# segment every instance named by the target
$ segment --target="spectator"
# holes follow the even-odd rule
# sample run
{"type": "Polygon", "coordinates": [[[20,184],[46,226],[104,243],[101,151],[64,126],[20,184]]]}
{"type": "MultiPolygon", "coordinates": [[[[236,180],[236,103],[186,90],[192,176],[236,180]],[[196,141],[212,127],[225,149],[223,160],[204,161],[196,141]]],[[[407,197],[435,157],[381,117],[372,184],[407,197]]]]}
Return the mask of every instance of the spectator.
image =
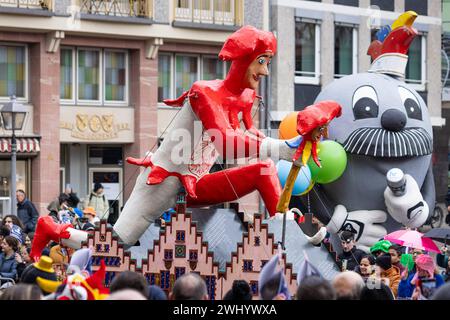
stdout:
{"type": "Polygon", "coordinates": [[[71,184],[67,184],[64,192],[68,197],[67,205],[72,208],[77,208],[78,204],[80,201],[80,200],[75,193],[70,185],[71,184]]]}
{"type": "Polygon", "coordinates": [[[17,278],[20,279],[22,275],[23,272],[28,265],[32,263],[32,260],[30,256],[31,248],[28,248],[24,245],[20,247],[19,252],[15,253],[15,257],[17,264],[17,278]]]}
{"type": "Polygon", "coordinates": [[[343,252],[338,255],[338,259],[337,263],[342,271],[347,271],[345,270],[353,271],[360,263],[362,257],[366,255],[364,251],[356,248],[354,237],[354,234],[348,231],[343,231],[340,236],[343,252]]]}
{"type": "Polygon", "coordinates": [[[391,260],[391,256],[388,254],[384,254],[376,257],[376,264],[378,268],[378,272],[377,272],[382,280],[387,279],[389,283],[384,283],[391,289],[394,296],[397,296],[398,288],[401,278],[400,274],[400,270],[396,267],[392,265],[391,260]]]}
{"type": "Polygon", "coordinates": [[[2,241],[5,237],[10,235],[10,229],[6,226],[2,224],[1,226],[0,224],[0,241],[2,241]]]}
{"type": "Polygon", "coordinates": [[[169,296],[169,300],[209,300],[206,284],[202,277],[197,274],[193,273],[188,273],[190,274],[185,274],[176,280],[172,291],[169,296]]]}
{"type": "Polygon", "coordinates": [[[396,267],[400,270],[400,274],[404,271],[405,267],[400,263],[402,252],[402,247],[396,244],[393,244],[389,249],[389,253],[391,257],[391,261],[392,265],[396,267]]]}
{"type": "Polygon", "coordinates": [[[109,216],[109,203],[103,191],[104,191],[103,185],[100,183],[95,183],[93,190],[85,203],[85,208],[89,207],[93,207],[99,219],[102,220],[104,219],[107,220],[109,216]]]}
{"type": "Polygon", "coordinates": [[[3,294],[1,295],[0,300],[41,300],[42,296],[40,288],[36,285],[30,284],[18,284],[8,288],[4,290],[3,294]]]}
{"type": "Polygon", "coordinates": [[[149,288],[148,293],[147,300],[167,300],[167,297],[164,291],[158,286],[154,285],[150,285],[149,288]]]}
{"type": "Polygon", "coordinates": [[[69,206],[69,200],[70,198],[65,193],[61,193],[58,197],[58,198],[54,200],[47,206],[47,210],[49,211],[49,215],[52,216],[53,220],[57,223],[59,223],[59,217],[58,213],[63,210],[66,210],[69,206]]]}
{"type": "MultiPolygon", "coordinates": [[[[6,236],[3,240],[1,244],[2,252],[0,255],[0,276],[4,278],[10,278],[15,281],[17,277],[17,263],[15,258],[15,254],[18,249],[19,243],[17,239],[11,236],[6,236]]],[[[3,283],[6,281],[2,281],[2,285],[3,283]]]]}
{"type": "Polygon", "coordinates": [[[386,240],[381,240],[377,242],[370,248],[370,253],[376,257],[386,253],[389,253],[389,249],[392,245],[392,243],[390,241],[386,240]]]}
{"type": "Polygon", "coordinates": [[[419,254],[415,259],[415,267],[417,271],[414,273],[411,272],[409,273],[405,270],[400,281],[398,289],[398,297],[404,299],[410,299],[412,296],[417,283],[417,279],[427,279],[434,278],[436,282],[436,289],[444,284],[444,281],[442,276],[436,273],[436,268],[433,260],[431,256],[424,254],[419,254]]]}
{"type": "Polygon", "coordinates": [[[265,283],[261,288],[259,293],[262,300],[286,300],[291,298],[286,295],[288,295],[286,286],[284,278],[283,272],[279,272],[265,283]]]}
{"type": "Polygon", "coordinates": [[[130,271],[125,271],[116,276],[111,283],[110,288],[110,292],[112,293],[127,289],[131,289],[141,293],[145,298],[148,294],[148,285],[146,280],[142,274],[130,271]]]}
{"type": "Polygon", "coordinates": [[[13,215],[5,215],[2,220],[2,224],[6,226],[11,230],[14,225],[18,226],[19,227],[23,230],[24,230],[24,225],[20,219],[17,216],[13,215]]]}
{"type": "Polygon", "coordinates": [[[88,207],[83,210],[83,218],[87,218],[88,222],[92,225],[94,226],[95,224],[100,222],[100,220],[97,216],[97,214],[94,208],[92,207],[88,207]]]}
{"type": "Polygon", "coordinates": [[[145,296],[144,296],[139,292],[135,290],[129,289],[125,289],[123,290],[117,291],[110,294],[106,299],[107,300],[146,300],[145,296]]]}
{"type": "Polygon", "coordinates": [[[298,287],[296,296],[298,300],[336,300],[336,294],[334,289],[330,283],[326,280],[317,276],[310,276],[303,279],[298,287]]]}
{"type": "Polygon", "coordinates": [[[24,230],[24,226],[18,217],[14,215],[7,215],[2,219],[2,224],[9,228],[10,232],[10,235],[14,237],[22,244],[24,243],[25,236],[26,234],[22,231],[24,230]]]}
{"type": "Polygon", "coordinates": [[[26,193],[22,190],[17,190],[16,194],[17,204],[17,215],[20,220],[23,224],[22,230],[26,233],[30,232],[34,232],[36,227],[38,216],[39,218],[39,213],[34,205],[30,200],[26,198],[26,193]]]}
{"type": "Polygon", "coordinates": [[[375,277],[375,258],[371,255],[366,255],[361,259],[359,267],[354,271],[357,272],[363,279],[366,283],[368,278],[375,277]]]}
{"type": "Polygon", "coordinates": [[[438,266],[444,269],[445,269],[443,276],[446,282],[450,280],[450,260],[448,256],[448,248],[445,246],[441,249],[442,253],[437,254],[436,258],[436,262],[438,266]]]}
{"type": "Polygon", "coordinates": [[[332,283],[336,293],[337,300],[358,300],[360,296],[361,291],[364,286],[364,282],[360,275],[353,271],[344,271],[335,277],[332,283]]]}
{"type": "Polygon", "coordinates": [[[232,288],[227,292],[223,298],[223,300],[244,301],[252,300],[252,294],[251,289],[248,283],[244,280],[235,280],[233,283],[232,288]]]}
{"type": "Polygon", "coordinates": [[[380,280],[375,278],[368,281],[368,282],[361,291],[360,300],[395,300],[395,298],[390,288],[380,280]]]}
{"type": "Polygon", "coordinates": [[[34,239],[34,232],[29,232],[31,233],[25,234],[25,239],[24,244],[27,248],[31,248],[33,237],[34,239]]]}

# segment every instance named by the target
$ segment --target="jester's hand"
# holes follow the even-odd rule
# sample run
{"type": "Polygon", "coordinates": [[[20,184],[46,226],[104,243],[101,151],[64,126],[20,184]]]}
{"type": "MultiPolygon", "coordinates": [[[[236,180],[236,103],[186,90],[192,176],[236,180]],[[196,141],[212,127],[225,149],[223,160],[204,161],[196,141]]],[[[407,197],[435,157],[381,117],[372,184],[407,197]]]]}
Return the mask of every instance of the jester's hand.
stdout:
{"type": "Polygon", "coordinates": [[[381,238],[383,238],[387,233],[386,229],[378,223],[386,222],[387,215],[384,211],[378,210],[360,210],[348,212],[346,208],[342,205],[337,205],[334,211],[332,218],[326,227],[329,233],[336,233],[347,230],[355,234],[355,238],[359,249],[369,252],[369,248],[381,238]]]}
{"type": "Polygon", "coordinates": [[[429,213],[429,209],[428,205],[423,198],[418,185],[414,178],[408,174],[405,174],[406,183],[404,196],[395,196],[391,189],[387,187],[384,192],[385,203],[389,214],[397,221],[410,228],[416,228],[422,226],[427,220],[429,213]]]}
{"type": "Polygon", "coordinates": [[[295,211],[293,211],[292,209],[284,213],[277,212],[274,216],[270,217],[269,221],[270,220],[283,220],[283,219],[286,214],[286,220],[295,220],[295,211]]]}
{"type": "MultiPolygon", "coordinates": [[[[298,146],[302,140],[302,136],[298,136],[292,139],[288,140],[275,139],[268,137],[264,138],[261,144],[260,149],[260,158],[263,160],[270,157],[275,160],[279,160],[280,159],[292,162],[294,156],[298,146]]],[[[301,159],[298,159],[295,163],[298,167],[302,166],[301,159]]]]}

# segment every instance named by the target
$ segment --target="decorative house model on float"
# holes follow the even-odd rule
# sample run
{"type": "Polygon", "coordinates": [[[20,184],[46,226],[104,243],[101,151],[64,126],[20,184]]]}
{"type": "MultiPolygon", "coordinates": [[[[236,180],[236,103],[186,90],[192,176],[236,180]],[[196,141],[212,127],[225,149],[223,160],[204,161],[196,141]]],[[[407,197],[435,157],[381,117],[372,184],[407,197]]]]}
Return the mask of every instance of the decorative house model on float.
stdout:
{"type": "MultiPolygon", "coordinates": [[[[221,237],[211,229],[218,229],[219,225],[213,225],[213,228],[205,226],[205,222],[198,223],[192,222],[193,216],[200,217],[206,213],[201,212],[197,215],[186,211],[185,191],[178,193],[176,213],[163,229],[158,229],[153,225],[154,230],[159,230],[157,234],[152,234],[149,238],[153,244],[143,257],[140,268],[135,258],[131,258],[130,252],[124,251],[123,247],[112,234],[112,229],[103,221],[89,237],[84,247],[92,246],[94,250],[93,257],[93,270],[97,270],[101,259],[105,259],[107,272],[106,285],[108,286],[116,274],[128,270],[141,272],[150,284],[158,285],[167,293],[171,291],[177,278],[186,273],[195,272],[202,276],[206,281],[209,297],[213,300],[220,300],[232,286],[234,280],[246,280],[250,285],[255,300],[258,298],[258,279],[261,269],[270,258],[277,253],[279,235],[277,222],[271,221],[263,223],[261,215],[255,214],[253,223],[244,224],[240,219],[239,230],[229,230],[234,225],[224,223],[222,233],[227,231],[235,237],[221,237]],[[225,263],[217,262],[225,253],[219,249],[234,247],[228,252],[225,263]],[[202,227],[206,232],[199,231],[202,227]],[[269,230],[275,231],[276,236],[269,230]]],[[[301,242],[312,250],[325,254],[326,259],[321,259],[329,264],[333,262],[326,249],[314,247],[308,244],[297,224],[293,221],[289,221],[288,226],[291,232],[287,239],[287,244],[295,243],[297,247],[302,248],[301,242]]],[[[293,270],[302,261],[301,257],[295,257],[292,264],[287,258],[291,256],[288,249],[282,256],[281,263],[285,271],[285,275],[290,292],[294,293],[297,287],[296,280],[293,270]]],[[[218,223],[222,222],[225,209],[212,209],[213,213],[217,215],[218,223]]],[[[235,210],[229,210],[229,215],[236,219],[235,210]]],[[[144,242],[140,240],[142,246],[144,242]]]]}

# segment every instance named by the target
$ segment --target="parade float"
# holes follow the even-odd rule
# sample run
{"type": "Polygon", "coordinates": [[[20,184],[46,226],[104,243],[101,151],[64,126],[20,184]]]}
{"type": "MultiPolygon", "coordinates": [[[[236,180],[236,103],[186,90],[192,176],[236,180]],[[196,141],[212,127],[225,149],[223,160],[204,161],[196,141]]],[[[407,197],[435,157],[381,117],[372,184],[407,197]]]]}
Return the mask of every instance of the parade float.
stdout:
{"type": "Polygon", "coordinates": [[[339,271],[335,264],[336,234],[342,230],[354,231],[359,247],[366,250],[389,232],[402,226],[419,227],[425,222],[434,205],[434,183],[431,169],[432,131],[426,104],[417,92],[404,82],[408,48],[417,33],[412,24],[417,14],[407,11],[390,26],[382,27],[368,50],[374,60],[368,72],[345,76],[324,87],[314,104],[288,116],[280,124],[280,140],[268,137],[254,127],[249,112],[254,104],[260,77],[267,75],[269,61],[276,51],[276,40],[273,34],[247,26],[232,34],[225,43],[219,56],[223,60],[231,61],[231,68],[225,80],[199,81],[177,99],[164,101],[169,105],[179,109],[168,129],[168,135],[156,151],[148,153],[141,158],[127,158],[129,163],[144,167],[118,221],[112,229],[103,220],[93,233],[82,232],[71,225],[56,224],[50,217],[40,217],[36,231],[31,256],[37,261],[43,248],[51,239],[72,248],[93,247],[92,265],[96,271],[105,260],[107,286],[116,274],[128,270],[141,272],[149,282],[170,291],[176,278],[187,272],[198,272],[206,279],[210,299],[221,299],[236,278],[248,281],[256,298],[258,290],[258,275],[265,263],[275,256],[278,244],[282,244],[283,254],[280,260],[288,288],[294,293],[296,286],[296,272],[307,257],[328,280],[339,271]],[[235,201],[252,191],[258,191],[269,214],[268,220],[264,213],[254,215],[253,221],[245,222],[238,209],[215,209],[214,205],[235,201]],[[223,160],[246,158],[254,160],[249,164],[210,173],[210,169],[219,157],[223,160]],[[176,211],[163,228],[155,222],[168,209],[176,206],[176,211]],[[180,130],[190,138],[180,143],[180,130]],[[244,129],[239,126],[238,113],[242,113],[244,129]],[[328,233],[335,245],[323,241],[328,233]],[[321,227],[312,220],[319,219],[321,227]],[[277,158],[277,165],[270,158],[277,158]]]}

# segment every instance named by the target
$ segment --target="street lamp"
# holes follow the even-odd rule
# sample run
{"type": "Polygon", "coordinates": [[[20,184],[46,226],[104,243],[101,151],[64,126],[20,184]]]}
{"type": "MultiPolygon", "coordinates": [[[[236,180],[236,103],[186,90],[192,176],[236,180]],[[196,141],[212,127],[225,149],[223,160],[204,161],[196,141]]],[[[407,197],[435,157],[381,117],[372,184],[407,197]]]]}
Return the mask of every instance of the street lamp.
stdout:
{"type": "Polygon", "coordinates": [[[3,124],[5,130],[12,130],[11,147],[11,182],[10,186],[11,202],[11,215],[17,215],[16,192],[16,151],[17,146],[16,143],[15,130],[21,130],[23,126],[27,110],[24,106],[16,101],[16,97],[13,95],[10,102],[6,103],[0,111],[3,124]]]}

